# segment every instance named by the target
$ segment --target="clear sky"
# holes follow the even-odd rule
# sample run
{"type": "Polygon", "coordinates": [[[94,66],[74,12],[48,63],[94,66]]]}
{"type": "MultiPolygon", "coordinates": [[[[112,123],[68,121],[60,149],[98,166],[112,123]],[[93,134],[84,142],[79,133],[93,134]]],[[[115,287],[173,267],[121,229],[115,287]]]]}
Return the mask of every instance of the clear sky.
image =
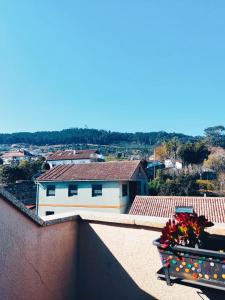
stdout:
{"type": "Polygon", "coordinates": [[[180,132],[197,135],[203,133],[204,128],[215,125],[225,125],[225,0],[219,0],[153,0],[5,0],[0,0],[0,132],[51,130],[75,127],[84,127],[122,131],[156,131],[160,130],[180,132]]]}

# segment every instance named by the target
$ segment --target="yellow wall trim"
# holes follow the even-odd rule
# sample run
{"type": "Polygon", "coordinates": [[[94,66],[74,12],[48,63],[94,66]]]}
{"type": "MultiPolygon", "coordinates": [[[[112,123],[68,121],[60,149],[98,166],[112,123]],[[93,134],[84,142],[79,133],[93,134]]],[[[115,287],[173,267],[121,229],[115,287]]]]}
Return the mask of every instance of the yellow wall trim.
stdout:
{"type": "Polygon", "coordinates": [[[75,205],[59,204],[39,204],[40,207],[72,207],[89,208],[121,208],[126,206],[126,204],[120,205],[87,205],[79,204],[75,205]]]}

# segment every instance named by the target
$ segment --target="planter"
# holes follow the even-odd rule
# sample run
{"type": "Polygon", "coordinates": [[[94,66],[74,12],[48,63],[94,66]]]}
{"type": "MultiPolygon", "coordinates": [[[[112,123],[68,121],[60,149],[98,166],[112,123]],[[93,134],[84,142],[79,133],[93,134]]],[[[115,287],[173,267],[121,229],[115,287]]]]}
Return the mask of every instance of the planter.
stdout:
{"type": "Polygon", "coordinates": [[[158,276],[166,279],[168,285],[171,285],[171,279],[180,279],[185,282],[192,283],[199,285],[210,287],[218,289],[225,290],[225,253],[218,251],[213,250],[213,247],[219,249],[225,249],[225,242],[217,239],[210,238],[207,245],[211,245],[211,249],[200,249],[181,246],[174,246],[163,249],[161,243],[160,245],[159,239],[154,241],[153,245],[157,246],[159,252],[163,267],[157,272],[158,276]]]}

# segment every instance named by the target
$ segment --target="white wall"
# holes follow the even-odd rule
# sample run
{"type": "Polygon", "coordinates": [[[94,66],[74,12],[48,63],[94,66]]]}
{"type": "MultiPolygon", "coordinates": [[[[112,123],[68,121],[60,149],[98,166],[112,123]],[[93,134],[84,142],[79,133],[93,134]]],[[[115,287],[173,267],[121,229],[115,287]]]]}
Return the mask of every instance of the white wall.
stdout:
{"type": "Polygon", "coordinates": [[[45,211],[54,211],[55,213],[59,213],[75,211],[79,209],[122,213],[126,210],[127,204],[129,200],[129,188],[128,190],[128,194],[126,197],[122,197],[122,183],[129,183],[127,182],[70,182],[78,185],[78,195],[68,197],[68,184],[70,184],[66,182],[52,183],[47,184],[55,184],[56,187],[55,192],[55,196],[46,196],[46,191],[47,183],[39,183],[38,186],[38,215],[40,216],[45,215],[45,211]],[[92,197],[92,184],[102,184],[102,196],[92,197]]]}

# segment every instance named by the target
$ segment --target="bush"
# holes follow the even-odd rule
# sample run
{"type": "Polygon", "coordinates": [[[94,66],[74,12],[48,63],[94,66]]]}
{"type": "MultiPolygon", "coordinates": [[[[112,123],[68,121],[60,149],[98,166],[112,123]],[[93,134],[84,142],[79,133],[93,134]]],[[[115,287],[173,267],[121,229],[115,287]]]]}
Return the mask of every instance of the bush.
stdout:
{"type": "MultiPolygon", "coordinates": [[[[1,166],[0,171],[0,181],[3,183],[13,183],[18,180],[32,180],[34,177],[39,176],[42,171],[46,169],[42,168],[43,164],[43,160],[42,159],[38,159],[38,160],[30,162],[26,161],[22,161],[18,166],[13,166],[5,165],[1,166]]],[[[48,169],[48,165],[44,166],[48,169]]]]}
{"type": "Polygon", "coordinates": [[[152,180],[149,184],[149,194],[152,195],[158,195],[161,187],[162,182],[161,184],[160,180],[156,179],[152,180]]]}
{"type": "Polygon", "coordinates": [[[199,189],[202,190],[207,190],[205,191],[210,190],[214,190],[215,186],[215,182],[211,180],[198,180],[196,181],[199,186],[199,189]]]}
{"type": "Polygon", "coordinates": [[[196,176],[186,175],[179,175],[175,177],[173,178],[175,179],[168,179],[168,177],[165,181],[161,179],[156,179],[151,181],[149,185],[149,191],[150,195],[174,196],[195,196],[199,195],[199,186],[196,182],[196,176]]]}

